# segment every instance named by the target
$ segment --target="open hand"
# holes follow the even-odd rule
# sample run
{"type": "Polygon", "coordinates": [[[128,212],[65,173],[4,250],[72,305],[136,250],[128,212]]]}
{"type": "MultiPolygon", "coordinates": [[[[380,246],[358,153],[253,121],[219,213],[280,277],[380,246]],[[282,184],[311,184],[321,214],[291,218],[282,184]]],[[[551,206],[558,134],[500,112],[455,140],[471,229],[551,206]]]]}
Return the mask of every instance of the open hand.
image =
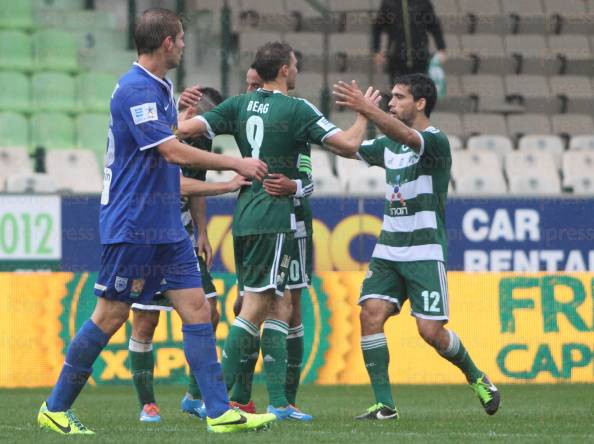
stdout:
{"type": "Polygon", "coordinates": [[[198,103],[202,98],[202,94],[200,90],[200,85],[195,85],[195,86],[187,88],[183,91],[179,99],[178,106],[178,110],[182,111],[189,107],[196,107],[198,103]]]}

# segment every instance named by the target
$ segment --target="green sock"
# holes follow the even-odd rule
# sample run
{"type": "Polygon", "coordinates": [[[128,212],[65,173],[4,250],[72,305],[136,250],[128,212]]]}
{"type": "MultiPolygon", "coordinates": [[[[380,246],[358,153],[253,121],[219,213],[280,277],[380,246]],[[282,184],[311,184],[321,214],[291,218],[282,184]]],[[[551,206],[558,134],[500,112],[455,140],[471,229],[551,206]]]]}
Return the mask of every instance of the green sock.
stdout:
{"type": "Polygon", "coordinates": [[[302,324],[296,327],[289,328],[287,339],[287,373],[285,385],[285,392],[287,400],[290,404],[295,405],[297,393],[299,387],[300,381],[301,370],[304,352],[304,328],[302,324]]]}
{"type": "Polygon", "coordinates": [[[222,365],[225,382],[228,390],[230,390],[238,380],[240,373],[241,360],[250,350],[253,342],[253,338],[259,336],[259,331],[258,327],[250,322],[237,316],[231,327],[223,349],[222,358],[222,365]]]}
{"type": "Polygon", "coordinates": [[[202,399],[201,391],[200,390],[193,373],[191,371],[188,377],[188,384],[187,393],[194,399],[202,399]]]}
{"type": "Polygon", "coordinates": [[[392,408],[396,407],[392,396],[388,370],[389,366],[389,351],[387,345],[387,340],[384,333],[373,334],[361,337],[361,347],[366,368],[369,375],[376,401],[376,403],[381,403],[392,408]]]}
{"type": "Polygon", "coordinates": [[[153,383],[154,363],[154,358],[152,342],[145,343],[138,341],[131,337],[129,341],[129,357],[134,386],[141,406],[145,404],[155,402],[153,383]]]}
{"type": "Polygon", "coordinates": [[[450,340],[448,348],[439,354],[460,369],[466,377],[468,382],[471,383],[475,381],[483,375],[483,372],[476,367],[470,356],[457,335],[452,331],[448,330],[450,340]]]}
{"type": "Polygon", "coordinates": [[[288,324],[278,320],[265,320],[261,340],[261,345],[264,367],[266,375],[266,383],[268,391],[270,403],[275,408],[282,407],[286,407],[288,403],[285,393],[285,385],[287,370],[287,346],[288,324]]]}
{"type": "Polygon", "coordinates": [[[244,356],[241,358],[238,372],[232,392],[230,396],[230,400],[243,404],[248,404],[251,398],[253,378],[257,361],[259,356],[260,348],[260,335],[250,337],[251,341],[248,345],[249,348],[244,356]]]}

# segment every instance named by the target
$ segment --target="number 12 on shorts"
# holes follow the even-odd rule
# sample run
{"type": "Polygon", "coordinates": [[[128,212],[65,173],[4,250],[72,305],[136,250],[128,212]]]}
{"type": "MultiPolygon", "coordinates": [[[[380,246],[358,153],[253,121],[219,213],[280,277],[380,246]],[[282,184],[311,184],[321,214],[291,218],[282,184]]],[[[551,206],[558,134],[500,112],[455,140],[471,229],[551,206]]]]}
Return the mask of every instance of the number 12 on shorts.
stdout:
{"type": "Polygon", "coordinates": [[[424,304],[424,311],[427,312],[439,313],[440,311],[439,304],[441,296],[439,292],[435,291],[430,292],[426,290],[421,293],[424,304]]]}

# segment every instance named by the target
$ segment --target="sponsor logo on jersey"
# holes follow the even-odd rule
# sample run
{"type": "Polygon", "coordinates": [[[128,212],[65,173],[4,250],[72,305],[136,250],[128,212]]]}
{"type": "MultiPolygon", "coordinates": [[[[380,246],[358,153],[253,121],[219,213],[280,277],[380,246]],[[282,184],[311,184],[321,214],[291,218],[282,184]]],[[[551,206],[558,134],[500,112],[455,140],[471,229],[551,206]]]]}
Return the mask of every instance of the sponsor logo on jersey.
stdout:
{"type": "Polygon", "coordinates": [[[134,122],[137,125],[150,121],[154,121],[158,120],[157,106],[155,102],[151,102],[129,108],[134,122]]]}
{"type": "Polygon", "coordinates": [[[130,296],[131,298],[135,298],[139,297],[143,289],[145,284],[145,280],[143,279],[133,279],[131,285],[131,289],[130,296]]]}
{"type": "Polygon", "coordinates": [[[336,127],[335,126],[335,125],[328,121],[326,118],[322,117],[317,121],[317,125],[319,126],[326,131],[329,131],[336,127]]]}
{"type": "Polygon", "coordinates": [[[128,278],[127,278],[116,276],[114,284],[115,288],[117,292],[122,292],[126,289],[128,281],[128,278]]]}

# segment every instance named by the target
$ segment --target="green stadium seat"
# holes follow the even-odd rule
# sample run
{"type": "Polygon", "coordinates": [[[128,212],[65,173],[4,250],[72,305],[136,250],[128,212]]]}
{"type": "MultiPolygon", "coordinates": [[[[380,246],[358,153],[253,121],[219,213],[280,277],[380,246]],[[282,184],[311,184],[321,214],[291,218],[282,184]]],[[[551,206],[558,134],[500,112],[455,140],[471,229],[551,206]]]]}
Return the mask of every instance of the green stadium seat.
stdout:
{"type": "Polygon", "coordinates": [[[109,114],[90,113],[86,113],[78,116],[76,120],[77,138],[77,146],[81,149],[89,149],[95,152],[100,165],[102,166],[107,144],[107,138],[109,122],[109,114]]]}
{"type": "Polygon", "coordinates": [[[27,113],[31,112],[30,91],[30,82],[28,77],[22,73],[18,72],[0,72],[0,111],[11,111],[27,113]]]}
{"type": "Polygon", "coordinates": [[[121,76],[131,68],[132,63],[136,61],[138,57],[136,51],[115,51],[107,49],[103,49],[97,48],[96,50],[84,52],[81,56],[81,66],[86,69],[112,73],[118,76],[121,76]]]}
{"type": "Polygon", "coordinates": [[[56,113],[40,113],[32,116],[31,120],[32,146],[34,148],[41,146],[47,149],[54,149],[73,148],[76,146],[74,125],[73,119],[66,114],[56,113]]]}
{"type": "Polygon", "coordinates": [[[31,0],[6,0],[1,2],[0,3],[0,28],[7,29],[21,29],[28,30],[34,28],[34,23],[31,0]]]}
{"type": "Polygon", "coordinates": [[[29,72],[33,70],[34,64],[31,37],[25,33],[20,31],[0,31],[0,69],[5,70],[12,70],[29,72]]]}
{"type": "Polygon", "coordinates": [[[36,73],[32,78],[32,101],[35,112],[43,111],[73,113],[77,111],[75,80],[69,75],[64,73],[50,72],[36,73]]]}
{"type": "Polygon", "coordinates": [[[78,78],[78,88],[79,108],[81,112],[109,112],[109,108],[110,98],[114,90],[118,80],[116,76],[112,74],[104,73],[91,72],[82,74],[78,78]]]}
{"type": "Polygon", "coordinates": [[[27,118],[22,114],[7,112],[2,112],[0,115],[0,146],[5,147],[9,147],[28,148],[30,143],[29,124],[27,118]]]}
{"type": "Polygon", "coordinates": [[[100,49],[104,51],[122,50],[126,50],[128,46],[127,34],[122,32],[114,32],[111,30],[103,30],[88,29],[84,30],[75,30],[71,32],[74,35],[80,50],[91,50],[100,49]]]}
{"type": "Polygon", "coordinates": [[[33,37],[36,62],[36,68],[40,70],[49,70],[75,72],[79,71],[78,58],[78,48],[74,36],[68,32],[63,31],[57,30],[46,30],[38,32],[33,37]]]}
{"type": "Polygon", "coordinates": [[[48,28],[58,28],[68,30],[87,30],[91,29],[96,30],[100,29],[107,30],[115,30],[117,23],[113,14],[107,11],[85,10],[41,10],[36,13],[36,22],[41,26],[48,28]]]}
{"type": "Polygon", "coordinates": [[[35,11],[42,10],[50,10],[54,9],[67,11],[80,9],[84,9],[85,5],[85,0],[33,0],[33,7],[35,11]]]}

